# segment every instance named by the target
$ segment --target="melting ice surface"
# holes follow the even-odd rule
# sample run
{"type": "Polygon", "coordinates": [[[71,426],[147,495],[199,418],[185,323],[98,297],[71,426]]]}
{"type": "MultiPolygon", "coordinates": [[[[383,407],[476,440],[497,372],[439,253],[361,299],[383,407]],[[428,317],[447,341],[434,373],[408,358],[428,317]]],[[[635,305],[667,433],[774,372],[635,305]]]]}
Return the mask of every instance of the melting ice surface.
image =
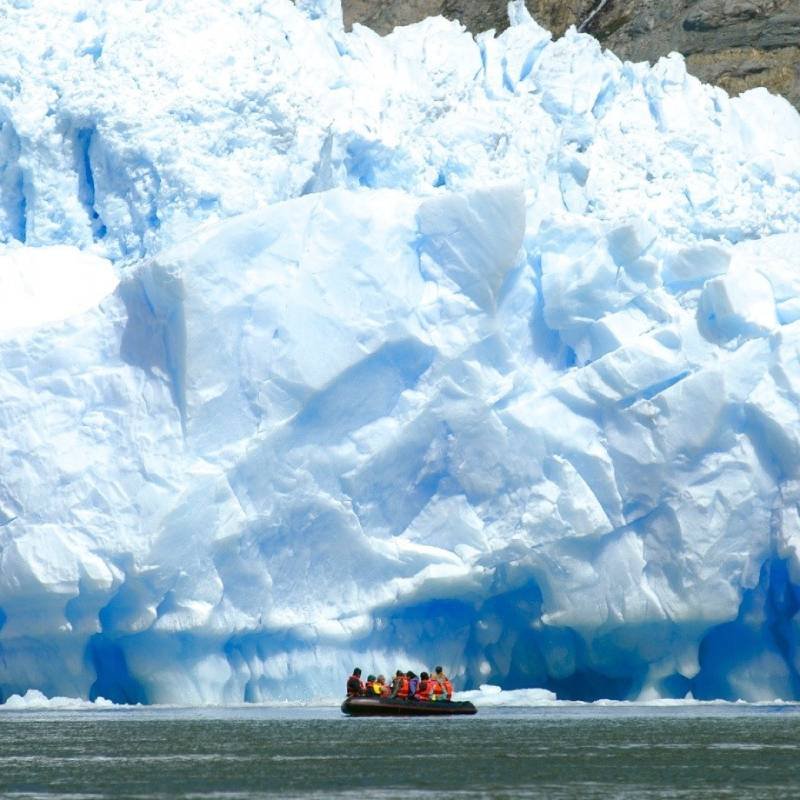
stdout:
{"type": "Polygon", "coordinates": [[[474,37],[439,17],[380,37],[361,26],[344,33],[336,0],[201,0],[197,2],[46,0],[9,7],[0,41],[0,691],[132,702],[215,703],[331,696],[354,663],[381,671],[445,664],[461,689],[488,683],[575,698],[799,698],[800,688],[800,118],[787,102],[758,89],[735,99],[688,76],[679,55],[649,65],[625,63],[574,30],[556,42],[514,1],[507,32],[474,37]]]}

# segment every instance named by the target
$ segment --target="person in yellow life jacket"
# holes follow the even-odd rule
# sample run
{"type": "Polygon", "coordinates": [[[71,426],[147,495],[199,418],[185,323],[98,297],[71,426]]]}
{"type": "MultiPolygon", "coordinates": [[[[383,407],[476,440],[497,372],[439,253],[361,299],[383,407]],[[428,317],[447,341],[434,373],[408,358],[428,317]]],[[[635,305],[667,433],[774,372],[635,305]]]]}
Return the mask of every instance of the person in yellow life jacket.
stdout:
{"type": "Polygon", "coordinates": [[[452,684],[441,666],[436,666],[434,672],[434,679],[439,683],[443,690],[445,696],[448,701],[452,698],[453,689],[452,684]]]}
{"type": "Polygon", "coordinates": [[[374,688],[377,695],[383,697],[388,697],[391,693],[391,689],[386,684],[386,678],[382,675],[378,675],[374,688]]]}
{"type": "Polygon", "coordinates": [[[407,699],[409,692],[409,680],[401,670],[397,670],[395,677],[392,684],[392,691],[390,696],[393,698],[407,699]]]}

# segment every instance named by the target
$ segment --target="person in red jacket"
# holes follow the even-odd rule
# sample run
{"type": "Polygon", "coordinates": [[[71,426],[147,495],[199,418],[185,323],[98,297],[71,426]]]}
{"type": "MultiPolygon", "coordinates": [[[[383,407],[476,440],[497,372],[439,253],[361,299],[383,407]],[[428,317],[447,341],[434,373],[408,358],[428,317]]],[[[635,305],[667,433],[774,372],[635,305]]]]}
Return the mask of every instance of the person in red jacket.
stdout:
{"type": "Polygon", "coordinates": [[[348,698],[349,697],[361,696],[365,694],[365,687],[361,679],[361,669],[357,667],[353,669],[353,674],[348,679],[346,689],[348,698]]]}

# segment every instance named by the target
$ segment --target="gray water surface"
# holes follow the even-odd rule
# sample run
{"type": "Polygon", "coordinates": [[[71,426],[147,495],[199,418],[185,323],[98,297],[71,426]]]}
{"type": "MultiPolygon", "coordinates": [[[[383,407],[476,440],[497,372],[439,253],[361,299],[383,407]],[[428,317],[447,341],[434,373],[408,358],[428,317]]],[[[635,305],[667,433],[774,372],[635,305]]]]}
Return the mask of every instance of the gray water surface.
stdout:
{"type": "Polygon", "coordinates": [[[552,708],[482,710],[477,717],[441,719],[349,719],[335,709],[119,709],[100,711],[0,712],[0,795],[5,798],[217,798],[227,800],[263,798],[565,798],[759,798],[800,797],[800,708],[796,706],[697,706],[672,708],[569,706],[552,708]]]}

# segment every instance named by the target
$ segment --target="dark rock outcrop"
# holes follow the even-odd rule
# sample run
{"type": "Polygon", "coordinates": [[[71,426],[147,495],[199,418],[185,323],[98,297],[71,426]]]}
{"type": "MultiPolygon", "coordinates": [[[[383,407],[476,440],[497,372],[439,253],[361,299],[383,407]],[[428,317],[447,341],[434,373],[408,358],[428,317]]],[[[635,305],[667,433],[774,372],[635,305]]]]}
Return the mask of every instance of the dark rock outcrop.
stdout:
{"type": "MultiPolygon", "coordinates": [[[[800,0],[527,0],[528,7],[535,19],[559,36],[571,25],[592,34],[623,59],[652,61],[672,51],[684,53],[690,71],[702,79],[720,85],[733,94],[762,85],[786,97],[800,108],[800,0]]],[[[506,0],[343,0],[345,21],[348,26],[357,21],[385,34],[397,25],[409,24],[430,15],[443,14],[449,18],[460,19],[473,33],[493,28],[499,31],[507,26],[506,0]]]]}

